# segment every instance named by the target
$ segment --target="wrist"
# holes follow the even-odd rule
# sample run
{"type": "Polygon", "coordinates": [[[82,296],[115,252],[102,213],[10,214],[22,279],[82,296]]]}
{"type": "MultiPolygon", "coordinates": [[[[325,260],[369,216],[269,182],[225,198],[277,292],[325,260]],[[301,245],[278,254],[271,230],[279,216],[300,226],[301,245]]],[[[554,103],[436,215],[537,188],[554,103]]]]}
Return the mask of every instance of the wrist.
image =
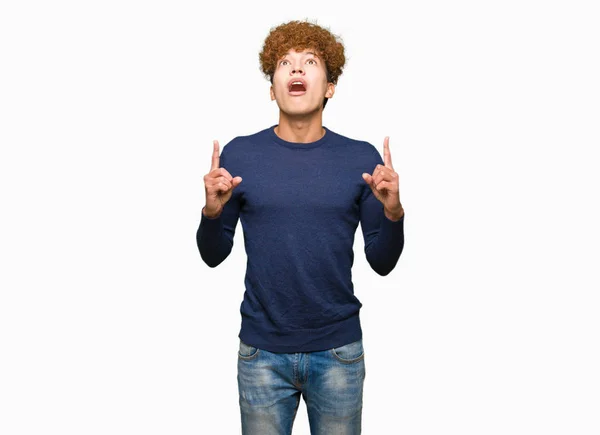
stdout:
{"type": "Polygon", "coordinates": [[[404,210],[401,204],[399,207],[393,210],[388,210],[384,208],[384,213],[387,218],[392,221],[397,221],[401,219],[404,215],[404,210]]]}
{"type": "Polygon", "coordinates": [[[204,216],[210,219],[215,219],[219,217],[221,213],[222,209],[221,211],[212,211],[208,210],[207,212],[206,205],[204,208],[203,206],[202,212],[204,216]]]}

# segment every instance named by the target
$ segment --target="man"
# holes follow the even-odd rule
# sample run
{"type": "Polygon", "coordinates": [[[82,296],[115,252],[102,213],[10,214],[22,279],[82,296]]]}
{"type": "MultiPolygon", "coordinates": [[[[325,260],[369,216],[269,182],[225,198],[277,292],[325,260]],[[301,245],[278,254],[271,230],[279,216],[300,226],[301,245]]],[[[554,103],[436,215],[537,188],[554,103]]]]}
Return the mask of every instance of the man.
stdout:
{"type": "Polygon", "coordinates": [[[359,312],[362,305],[354,295],[351,274],[354,236],[359,222],[364,236],[366,257],[373,270],[383,276],[389,274],[398,261],[404,245],[403,223],[404,211],[400,202],[398,174],[394,171],[387,136],[384,141],[382,160],[378,150],[367,142],[347,138],[324,127],[321,121],[324,107],[335,91],[335,85],[345,63],[344,46],[326,29],[308,22],[292,21],[271,29],[259,57],[262,71],[271,81],[270,94],[280,107],[279,123],[252,135],[236,137],[226,145],[219,156],[219,143],[214,141],[211,170],[204,176],[206,200],[197,234],[197,244],[203,260],[211,267],[219,265],[231,252],[238,218],[242,222],[247,259],[238,360],[239,399],[243,433],[254,435],[290,434],[301,396],[305,399],[312,434],[360,434],[365,366],[359,312]]]}

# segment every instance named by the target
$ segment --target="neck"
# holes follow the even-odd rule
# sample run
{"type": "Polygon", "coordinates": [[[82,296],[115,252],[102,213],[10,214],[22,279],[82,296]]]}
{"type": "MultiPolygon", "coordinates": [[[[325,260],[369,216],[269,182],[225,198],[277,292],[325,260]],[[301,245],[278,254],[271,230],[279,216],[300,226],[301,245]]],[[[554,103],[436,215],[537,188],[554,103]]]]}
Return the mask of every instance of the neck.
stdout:
{"type": "Polygon", "coordinates": [[[322,110],[317,113],[302,117],[291,117],[280,111],[279,123],[274,130],[276,135],[282,139],[289,142],[306,143],[314,142],[324,137],[325,131],[322,126],[322,110]]]}

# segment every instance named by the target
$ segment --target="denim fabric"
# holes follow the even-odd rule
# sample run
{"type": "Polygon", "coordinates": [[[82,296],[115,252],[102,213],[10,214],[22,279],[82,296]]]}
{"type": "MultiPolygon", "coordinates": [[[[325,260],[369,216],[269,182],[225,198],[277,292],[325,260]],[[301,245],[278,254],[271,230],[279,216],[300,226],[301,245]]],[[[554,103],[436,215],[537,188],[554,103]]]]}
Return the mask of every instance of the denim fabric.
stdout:
{"type": "Polygon", "coordinates": [[[321,351],[301,353],[273,353],[247,344],[240,339],[238,355],[238,379],[239,399],[243,435],[290,435],[301,397],[305,400],[311,435],[356,435],[361,433],[361,425],[363,386],[366,372],[365,367],[363,343],[362,339],[342,346],[321,351]]]}

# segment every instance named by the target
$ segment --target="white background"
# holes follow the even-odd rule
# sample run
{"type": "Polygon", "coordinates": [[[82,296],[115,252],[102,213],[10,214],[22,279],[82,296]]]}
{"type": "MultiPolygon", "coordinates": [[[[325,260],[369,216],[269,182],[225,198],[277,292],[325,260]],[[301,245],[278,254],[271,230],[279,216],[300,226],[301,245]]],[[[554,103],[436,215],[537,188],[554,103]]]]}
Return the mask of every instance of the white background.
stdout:
{"type": "MultiPolygon", "coordinates": [[[[3,2],[0,11],[0,179],[1,183],[0,434],[241,434],[236,373],[240,313],[246,260],[240,224],[232,254],[215,270],[203,264],[194,237],[204,202],[203,175],[209,171],[213,138],[223,146],[237,135],[251,134],[278,122],[278,107],[269,99],[269,84],[259,71],[258,54],[270,28],[289,20],[309,18],[340,36],[346,46],[347,65],[324,115],[324,125],[339,133],[374,144],[382,154],[383,138],[388,135],[405,211],[405,250],[392,274],[380,278],[365,262],[362,234],[357,232],[353,273],[356,296],[361,300],[367,375],[364,394],[363,434],[600,434],[600,335],[598,259],[598,159],[600,107],[599,16],[591,1],[429,1],[389,3],[373,1],[351,4],[339,1],[204,3],[188,1],[119,1],[3,2]]],[[[294,424],[294,434],[309,434],[304,401],[294,424]]]]}

